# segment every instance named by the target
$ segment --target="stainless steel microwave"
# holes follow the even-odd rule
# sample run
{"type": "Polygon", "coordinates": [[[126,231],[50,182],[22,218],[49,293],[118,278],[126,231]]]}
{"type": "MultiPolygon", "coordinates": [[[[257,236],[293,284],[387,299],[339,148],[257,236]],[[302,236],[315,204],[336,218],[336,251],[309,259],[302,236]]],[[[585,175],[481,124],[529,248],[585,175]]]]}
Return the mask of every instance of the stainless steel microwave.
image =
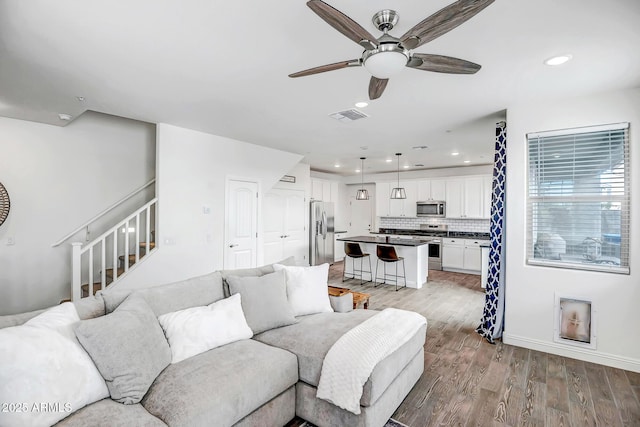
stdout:
{"type": "Polygon", "coordinates": [[[446,213],[445,202],[443,201],[417,201],[417,217],[445,217],[446,213]]]}

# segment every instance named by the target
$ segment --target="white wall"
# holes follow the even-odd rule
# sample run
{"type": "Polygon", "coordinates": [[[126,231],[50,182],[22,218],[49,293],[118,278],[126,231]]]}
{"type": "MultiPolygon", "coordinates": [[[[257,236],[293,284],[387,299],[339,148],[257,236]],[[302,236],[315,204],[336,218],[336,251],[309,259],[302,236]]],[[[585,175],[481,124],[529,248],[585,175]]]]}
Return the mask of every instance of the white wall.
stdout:
{"type": "MultiPolygon", "coordinates": [[[[125,288],[153,286],[204,274],[223,268],[226,179],[231,178],[243,178],[259,182],[260,192],[264,193],[273,187],[282,176],[293,170],[302,156],[165,124],[158,124],[157,129],[157,192],[159,199],[157,223],[158,233],[156,240],[160,250],[132,271],[117,286],[125,288]],[[202,213],[205,206],[210,208],[210,214],[202,213]]],[[[262,259],[259,253],[258,262],[262,259]]]]}
{"type": "Polygon", "coordinates": [[[506,308],[504,341],[508,343],[640,372],[640,342],[638,330],[640,326],[640,256],[640,197],[640,190],[640,89],[560,101],[514,106],[508,109],[507,132],[507,201],[506,308]],[[525,264],[526,242],[526,133],[612,123],[630,122],[631,188],[631,237],[631,270],[631,275],[624,275],[531,266],[525,264]],[[597,350],[577,349],[553,343],[554,319],[554,296],[556,292],[569,296],[582,296],[592,299],[597,311],[595,315],[597,342],[597,350]]]}
{"type": "MultiPolygon", "coordinates": [[[[0,315],[38,309],[53,305],[70,296],[70,279],[71,250],[68,242],[54,249],[50,245],[155,176],[155,125],[92,112],[87,112],[65,127],[60,127],[0,117],[0,180],[8,190],[11,200],[11,209],[8,219],[0,228],[0,315]],[[16,244],[7,245],[10,238],[16,244]]],[[[132,204],[141,205],[148,195],[142,194],[113,214],[122,218],[133,209],[132,204]]],[[[92,227],[91,233],[95,238],[106,222],[102,221],[92,227]]],[[[73,240],[84,241],[84,233],[79,233],[73,240]]]]}

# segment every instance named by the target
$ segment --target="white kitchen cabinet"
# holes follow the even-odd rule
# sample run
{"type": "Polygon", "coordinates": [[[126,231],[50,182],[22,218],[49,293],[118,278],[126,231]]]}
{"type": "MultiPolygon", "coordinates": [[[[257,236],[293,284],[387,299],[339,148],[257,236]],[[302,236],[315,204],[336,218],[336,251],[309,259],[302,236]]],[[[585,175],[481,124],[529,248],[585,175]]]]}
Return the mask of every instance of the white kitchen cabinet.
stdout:
{"type": "Polygon", "coordinates": [[[347,237],[348,233],[335,233],[334,256],[334,260],[335,262],[342,261],[344,261],[343,260],[345,256],[344,246],[345,242],[343,241],[339,241],[336,239],[347,237]]]}
{"type": "Polygon", "coordinates": [[[446,198],[446,180],[442,179],[435,179],[431,181],[431,196],[432,200],[440,201],[444,201],[446,198]]]}
{"type": "Polygon", "coordinates": [[[485,176],[471,176],[448,179],[446,183],[446,218],[464,218],[477,219],[488,218],[490,214],[490,179],[485,176]]]}
{"type": "Polygon", "coordinates": [[[446,218],[464,218],[464,181],[460,178],[446,180],[446,195],[445,199],[446,203],[446,218]]]}
{"type": "Polygon", "coordinates": [[[391,189],[397,187],[397,181],[394,182],[376,182],[376,216],[381,217],[416,217],[417,213],[416,208],[418,185],[417,181],[410,181],[400,182],[401,187],[405,188],[406,199],[390,199],[391,189]]]}
{"type": "Polygon", "coordinates": [[[376,209],[375,213],[377,217],[386,217],[390,215],[390,197],[391,187],[389,182],[376,182],[375,196],[376,209]]]}
{"type": "MultiPolygon", "coordinates": [[[[401,180],[400,185],[405,189],[406,197],[405,199],[390,199],[391,187],[389,190],[389,195],[387,196],[389,199],[389,216],[394,217],[416,217],[417,213],[416,209],[417,195],[417,181],[408,181],[402,182],[401,180]]],[[[398,186],[397,181],[393,183],[388,184],[394,188],[398,186]]]]}
{"type": "Polygon", "coordinates": [[[431,180],[423,180],[417,181],[417,194],[416,201],[430,201],[428,200],[444,201],[446,197],[446,181],[443,179],[433,179],[431,180]]]}
{"type": "Polygon", "coordinates": [[[470,177],[464,179],[463,213],[463,217],[468,218],[482,218],[484,213],[483,204],[483,181],[482,177],[470,177]]]}
{"type": "Polygon", "coordinates": [[[480,245],[481,241],[478,240],[464,239],[464,252],[463,269],[475,272],[480,273],[481,269],[481,250],[480,245]]]}
{"type": "Polygon", "coordinates": [[[480,274],[481,270],[481,253],[480,244],[482,241],[474,239],[448,238],[443,238],[442,262],[443,270],[461,271],[472,274],[480,274]]]}
{"type": "Polygon", "coordinates": [[[442,255],[442,265],[443,269],[464,269],[464,239],[450,238],[444,238],[443,240],[442,255]]]}
{"type": "Polygon", "coordinates": [[[302,265],[307,263],[308,245],[306,226],[308,218],[304,194],[302,190],[288,190],[274,189],[263,196],[263,244],[264,264],[269,264],[280,261],[290,256],[294,256],[297,264],[302,265]]]}
{"type": "Polygon", "coordinates": [[[311,178],[311,198],[314,200],[318,200],[326,202],[338,202],[338,191],[339,185],[337,181],[332,181],[316,178],[311,178]]]}
{"type": "Polygon", "coordinates": [[[483,202],[482,200],[483,208],[483,212],[482,217],[488,219],[491,217],[492,190],[493,179],[492,175],[482,176],[482,182],[483,202]]]}

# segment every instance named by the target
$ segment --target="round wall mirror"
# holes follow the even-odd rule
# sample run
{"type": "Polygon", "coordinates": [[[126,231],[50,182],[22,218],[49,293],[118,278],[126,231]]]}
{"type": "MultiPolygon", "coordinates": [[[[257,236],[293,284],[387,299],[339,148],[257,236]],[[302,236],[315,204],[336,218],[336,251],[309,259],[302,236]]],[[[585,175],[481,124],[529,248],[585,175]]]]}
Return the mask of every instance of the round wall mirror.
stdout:
{"type": "Polygon", "coordinates": [[[10,208],[10,202],[9,195],[5,187],[0,182],[0,226],[2,225],[8,216],[10,208]]]}

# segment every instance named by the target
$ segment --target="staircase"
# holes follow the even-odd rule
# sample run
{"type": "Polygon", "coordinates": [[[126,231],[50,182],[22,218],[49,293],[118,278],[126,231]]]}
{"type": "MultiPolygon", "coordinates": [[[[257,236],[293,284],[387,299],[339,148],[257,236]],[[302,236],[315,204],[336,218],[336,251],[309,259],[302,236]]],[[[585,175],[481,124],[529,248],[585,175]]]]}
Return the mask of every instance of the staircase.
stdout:
{"type": "MultiPolygon", "coordinates": [[[[121,254],[118,258],[118,267],[115,274],[117,278],[122,278],[125,272],[124,263],[125,256],[121,254]]],[[[106,280],[105,285],[108,287],[114,280],[114,268],[106,268],[106,280]]],[[[89,283],[85,283],[81,285],[81,298],[85,298],[89,296],[89,283]]],[[[146,242],[140,242],[139,246],[140,250],[139,260],[141,261],[145,255],[147,246],[146,242]]],[[[102,290],[102,282],[93,282],[93,296],[98,291],[102,290]]],[[[131,254],[128,256],[129,260],[129,269],[136,263],[136,254],[131,254]]],[[[152,241],[150,244],[151,249],[155,248],[155,243],[153,240],[154,231],[151,231],[152,241]]]]}
{"type": "Polygon", "coordinates": [[[72,279],[71,300],[73,301],[93,295],[98,291],[111,286],[124,277],[141,262],[147,259],[156,249],[154,237],[155,216],[158,198],[154,198],[94,240],[85,244],[78,242],[72,243],[72,279]]]}

